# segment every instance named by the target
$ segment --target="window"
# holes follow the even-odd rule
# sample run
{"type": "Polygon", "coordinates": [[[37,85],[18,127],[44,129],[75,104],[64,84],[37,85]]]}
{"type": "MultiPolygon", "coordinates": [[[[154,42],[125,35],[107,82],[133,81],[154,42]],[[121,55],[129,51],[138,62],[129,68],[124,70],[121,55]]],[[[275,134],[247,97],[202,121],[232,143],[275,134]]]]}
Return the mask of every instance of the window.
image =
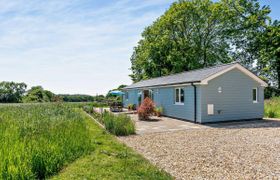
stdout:
{"type": "Polygon", "coordinates": [[[153,101],[154,99],[154,91],[153,90],[149,90],[149,96],[153,101]]]}
{"type": "Polygon", "coordinates": [[[207,109],[208,115],[214,115],[214,104],[208,104],[207,107],[208,111],[207,109]]]}
{"type": "Polygon", "coordinates": [[[184,103],[184,89],[182,88],[176,88],[175,91],[175,104],[178,104],[183,105],[184,103]]]}
{"type": "Polygon", "coordinates": [[[258,93],[257,88],[254,88],[252,93],[253,95],[253,102],[256,103],[258,102],[258,93]]]}
{"type": "Polygon", "coordinates": [[[129,99],[129,95],[127,91],[125,93],[125,99],[128,100],[129,99]]]}

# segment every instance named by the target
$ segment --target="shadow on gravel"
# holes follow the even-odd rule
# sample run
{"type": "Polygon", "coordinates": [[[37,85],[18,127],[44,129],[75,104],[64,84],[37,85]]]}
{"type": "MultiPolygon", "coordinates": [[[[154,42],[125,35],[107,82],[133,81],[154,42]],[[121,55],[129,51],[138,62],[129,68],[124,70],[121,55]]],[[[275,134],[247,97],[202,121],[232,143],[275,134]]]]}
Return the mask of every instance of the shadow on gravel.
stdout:
{"type": "Polygon", "coordinates": [[[280,121],[277,120],[273,120],[261,119],[259,120],[242,120],[233,122],[228,122],[210,123],[204,124],[202,125],[208,126],[214,128],[225,128],[232,129],[249,128],[279,128],[280,126],[280,121]]]}

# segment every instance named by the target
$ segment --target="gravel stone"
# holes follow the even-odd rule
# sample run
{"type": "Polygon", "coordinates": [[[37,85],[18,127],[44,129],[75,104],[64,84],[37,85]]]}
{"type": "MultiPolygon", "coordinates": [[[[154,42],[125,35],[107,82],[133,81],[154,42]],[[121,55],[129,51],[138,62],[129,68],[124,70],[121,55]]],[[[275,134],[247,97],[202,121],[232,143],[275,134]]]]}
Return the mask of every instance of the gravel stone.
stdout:
{"type": "Polygon", "coordinates": [[[242,126],[234,125],[223,128],[222,126],[208,128],[194,129],[179,131],[156,133],[143,134],[126,137],[121,137],[119,139],[143,155],[154,164],[165,170],[177,179],[280,179],[280,121],[272,121],[265,123],[260,123],[256,125],[255,123],[248,124],[242,126]]]}

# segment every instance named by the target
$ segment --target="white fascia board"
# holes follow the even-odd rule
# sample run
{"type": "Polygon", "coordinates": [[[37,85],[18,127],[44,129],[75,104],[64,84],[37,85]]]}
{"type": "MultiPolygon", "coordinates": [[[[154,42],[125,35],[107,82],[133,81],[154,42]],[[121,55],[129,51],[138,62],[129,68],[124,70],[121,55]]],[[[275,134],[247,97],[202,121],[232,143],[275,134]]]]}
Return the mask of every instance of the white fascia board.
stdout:
{"type": "Polygon", "coordinates": [[[209,81],[217,77],[230,71],[234,69],[238,69],[239,70],[256,81],[260,84],[262,85],[260,86],[266,87],[269,85],[254,74],[239,64],[236,64],[232,66],[211,76],[208,77],[201,81],[202,86],[203,85],[207,85],[209,81]]]}
{"type": "Polygon", "coordinates": [[[181,84],[167,85],[157,86],[153,86],[145,87],[137,88],[135,89],[141,90],[150,89],[154,89],[168,87],[177,87],[188,86],[192,84],[190,83],[183,83],[185,84],[181,84]]]}

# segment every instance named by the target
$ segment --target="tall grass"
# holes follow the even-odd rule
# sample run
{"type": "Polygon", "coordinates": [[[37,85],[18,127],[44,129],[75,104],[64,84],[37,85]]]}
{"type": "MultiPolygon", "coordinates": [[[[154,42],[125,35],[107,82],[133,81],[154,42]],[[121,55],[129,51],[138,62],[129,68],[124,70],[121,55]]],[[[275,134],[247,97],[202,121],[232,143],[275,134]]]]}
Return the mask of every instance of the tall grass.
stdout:
{"type": "Polygon", "coordinates": [[[31,105],[9,106],[0,106],[0,178],[1,179],[43,179],[57,173],[63,166],[81,156],[90,152],[93,148],[89,132],[83,117],[79,110],[73,110],[73,108],[62,105],[50,104],[45,104],[43,105],[31,105]]]}
{"type": "Polygon", "coordinates": [[[280,118],[280,97],[274,97],[270,99],[265,101],[265,116],[271,118],[280,118]]]}
{"type": "Polygon", "coordinates": [[[105,113],[103,115],[103,121],[106,129],[113,134],[119,136],[126,136],[131,134],[135,134],[135,125],[131,118],[125,114],[115,115],[107,111],[105,111],[105,113]]]}

